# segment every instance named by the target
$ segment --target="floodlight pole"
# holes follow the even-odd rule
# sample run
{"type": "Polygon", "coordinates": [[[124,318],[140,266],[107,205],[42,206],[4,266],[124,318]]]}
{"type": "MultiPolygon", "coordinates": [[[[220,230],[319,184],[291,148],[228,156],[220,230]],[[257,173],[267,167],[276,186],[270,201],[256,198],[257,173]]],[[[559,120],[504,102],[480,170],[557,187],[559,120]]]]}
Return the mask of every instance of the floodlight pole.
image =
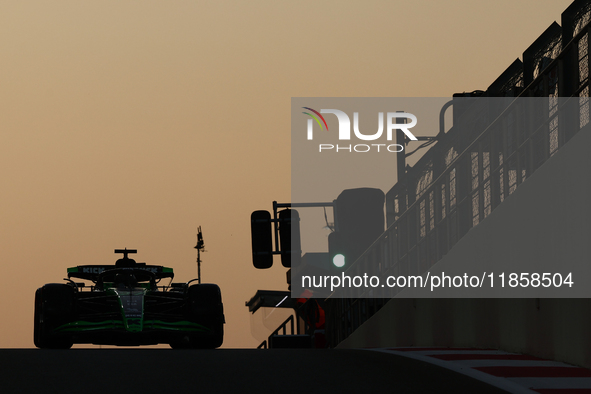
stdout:
{"type": "Polygon", "coordinates": [[[198,275],[197,279],[199,284],[201,284],[201,275],[200,270],[201,260],[200,255],[201,251],[204,251],[204,244],[203,237],[201,229],[201,226],[198,227],[197,239],[197,243],[195,247],[193,248],[197,249],[197,261],[198,275]]]}

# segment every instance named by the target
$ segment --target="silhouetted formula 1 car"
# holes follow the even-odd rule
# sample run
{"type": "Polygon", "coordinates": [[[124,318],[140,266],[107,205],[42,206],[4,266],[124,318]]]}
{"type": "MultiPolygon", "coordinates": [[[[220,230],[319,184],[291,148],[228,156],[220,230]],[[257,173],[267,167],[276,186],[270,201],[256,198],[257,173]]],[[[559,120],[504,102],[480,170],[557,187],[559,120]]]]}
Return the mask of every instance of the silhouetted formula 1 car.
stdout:
{"type": "Polygon", "coordinates": [[[114,250],[125,255],[113,265],[85,265],[69,268],[67,282],[46,284],[35,292],[34,343],[39,348],[67,349],[76,343],[125,346],[148,345],[167,343],[173,348],[218,348],[223,342],[224,315],[220,289],[216,284],[191,284],[194,280],[184,283],[171,283],[165,287],[158,284],[162,279],[169,278],[171,282],[174,275],[171,268],[137,263],[127,256],[136,250],[114,250]],[[74,282],[72,278],[92,281],[92,285],[74,282]]]}

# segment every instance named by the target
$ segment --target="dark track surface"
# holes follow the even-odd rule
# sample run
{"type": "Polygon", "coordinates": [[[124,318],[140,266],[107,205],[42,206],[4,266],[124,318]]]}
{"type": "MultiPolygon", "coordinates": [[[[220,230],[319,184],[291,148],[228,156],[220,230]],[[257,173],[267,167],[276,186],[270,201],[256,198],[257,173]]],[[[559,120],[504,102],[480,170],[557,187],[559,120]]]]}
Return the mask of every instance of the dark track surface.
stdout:
{"type": "Polygon", "coordinates": [[[58,393],[62,394],[127,393],[370,393],[504,393],[504,391],[440,367],[395,355],[359,350],[264,350],[242,349],[200,350],[139,349],[76,349],[68,350],[0,349],[0,393],[58,393]]]}

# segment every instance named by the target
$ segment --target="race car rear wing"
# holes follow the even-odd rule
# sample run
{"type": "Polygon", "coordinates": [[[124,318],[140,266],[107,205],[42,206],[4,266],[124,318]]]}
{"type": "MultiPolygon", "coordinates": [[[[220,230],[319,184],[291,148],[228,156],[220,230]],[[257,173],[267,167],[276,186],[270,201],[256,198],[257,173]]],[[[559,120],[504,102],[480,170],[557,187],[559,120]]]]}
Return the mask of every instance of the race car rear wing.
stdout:
{"type": "MultiPolygon", "coordinates": [[[[95,283],[98,278],[99,274],[107,270],[120,269],[120,266],[112,265],[83,265],[79,266],[73,267],[67,269],[68,274],[68,278],[76,278],[94,281],[95,283]]],[[[156,279],[169,278],[173,278],[174,276],[173,269],[167,267],[151,265],[147,265],[143,263],[137,263],[132,267],[128,268],[132,270],[145,270],[154,273],[156,279]]]]}

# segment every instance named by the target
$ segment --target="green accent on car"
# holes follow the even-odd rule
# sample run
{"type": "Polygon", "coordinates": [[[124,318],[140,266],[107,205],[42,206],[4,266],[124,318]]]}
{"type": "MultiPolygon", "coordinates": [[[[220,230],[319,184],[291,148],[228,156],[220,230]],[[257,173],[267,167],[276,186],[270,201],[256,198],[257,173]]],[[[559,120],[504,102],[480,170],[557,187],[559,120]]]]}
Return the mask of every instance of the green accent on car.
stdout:
{"type": "Polygon", "coordinates": [[[123,329],[124,327],[123,322],[119,320],[107,320],[99,322],[77,321],[72,322],[59,326],[54,331],[62,332],[83,331],[103,330],[108,329],[123,329]]]}
{"type": "Polygon", "coordinates": [[[206,332],[212,331],[212,330],[200,324],[188,321],[169,322],[158,320],[145,320],[144,323],[144,328],[155,329],[159,329],[181,331],[206,332]]]}
{"type": "MultiPolygon", "coordinates": [[[[54,331],[59,332],[73,332],[90,331],[116,329],[126,329],[123,321],[117,320],[109,320],[98,322],[92,322],[80,320],[64,324],[56,328],[54,331]]],[[[212,330],[200,324],[188,321],[184,321],[168,322],[160,320],[147,320],[143,322],[143,329],[154,330],[186,331],[195,332],[208,332],[212,330]]]]}

